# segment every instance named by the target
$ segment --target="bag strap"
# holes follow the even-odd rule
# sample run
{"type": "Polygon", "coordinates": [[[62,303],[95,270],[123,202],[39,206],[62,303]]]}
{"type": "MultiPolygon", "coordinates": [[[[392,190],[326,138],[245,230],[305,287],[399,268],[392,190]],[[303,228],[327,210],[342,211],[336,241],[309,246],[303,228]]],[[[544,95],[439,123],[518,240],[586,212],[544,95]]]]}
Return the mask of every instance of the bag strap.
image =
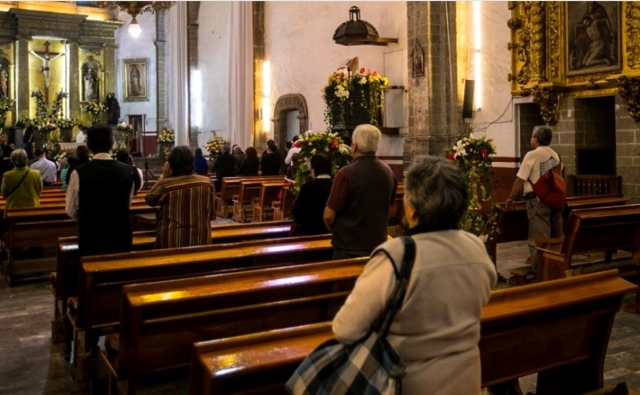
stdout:
{"type": "Polygon", "coordinates": [[[396,313],[402,305],[406,294],[415,258],[415,243],[411,236],[401,236],[405,249],[403,259],[400,270],[399,276],[397,276],[395,285],[390,297],[387,302],[384,310],[379,318],[377,323],[374,328],[380,337],[386,337],[396,313]]]}
{"type": "Polygon", "coordinates": [[[29,174],[30,170],[28,167],[27,170],[17,185],[4,197],[5,199],[6,200],[11,194],[17,190],[17,189],[22,183],[28,174],[29,174]]]}

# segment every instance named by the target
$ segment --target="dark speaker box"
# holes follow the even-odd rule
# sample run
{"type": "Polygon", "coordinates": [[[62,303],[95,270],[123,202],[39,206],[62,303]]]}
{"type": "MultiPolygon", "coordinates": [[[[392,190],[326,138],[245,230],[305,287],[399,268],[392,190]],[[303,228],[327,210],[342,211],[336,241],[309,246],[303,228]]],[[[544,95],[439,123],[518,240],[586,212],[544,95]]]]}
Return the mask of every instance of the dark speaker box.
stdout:
{"type": "Polygon", "coordinates": [[[474,88],[475,80],[465,80],[464,97],[463,101],[462,116],[463,119],[472,118],[473,107],[474,93],[474,88]]]}

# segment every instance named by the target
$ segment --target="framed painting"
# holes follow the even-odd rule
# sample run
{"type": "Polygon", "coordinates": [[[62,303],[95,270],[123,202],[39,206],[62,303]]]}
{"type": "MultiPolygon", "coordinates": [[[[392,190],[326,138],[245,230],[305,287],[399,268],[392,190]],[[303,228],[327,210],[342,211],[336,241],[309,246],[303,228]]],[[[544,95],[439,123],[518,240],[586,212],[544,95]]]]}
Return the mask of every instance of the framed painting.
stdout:
{"type": "Polygon", "coordinates": [[[621,70],[621,6],[621,2],[570,1],[565,3],[567,8],[566,17],[566,24],[567,76],[621,70]]]}
{"type": "Polygon", "coordinates": [[[148,100],[148,84],[147,59],[131,59],[123,61],[123,77],[124,85],[123,90],[124,94],[123,97],[124,101],[144,101],[148,100]]]}

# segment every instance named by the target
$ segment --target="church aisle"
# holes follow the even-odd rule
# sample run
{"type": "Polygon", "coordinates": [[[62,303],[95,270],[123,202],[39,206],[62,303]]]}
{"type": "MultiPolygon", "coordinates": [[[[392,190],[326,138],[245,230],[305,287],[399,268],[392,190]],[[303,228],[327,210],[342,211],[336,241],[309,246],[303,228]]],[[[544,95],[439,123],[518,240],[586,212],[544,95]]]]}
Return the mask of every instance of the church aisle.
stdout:
{"type": "MultiPolygon", "coordinates": [[[[31,281],[19,283],[10,289],[4,280],[0,279],[0,394],[27,395],[88,394],[88,390],[83,384],[75,383],[71,378],[68,371],[68,362],[64,357],[64,345],[52,345],[50,337],[53,314],[53,297],[49,291],[47,279],[43,277],[40,281],[31,281]]],[[[614,324],[605,364],[605,385],[614,387],[619,382],[626,382],[630,391],[640,391],[640,316],[622,311],[617,314],[614,324]]],[[[186,372],[182,371],[174,374],[161,374],[142,379],[138,386],[140,395],[186,393],[188,378],[186,372]]],[[[510,269],[521,265],[527,252],[524,242],[503,243],[498,246],[499,270],[504,276],[508,276],[510,269]]],[[[535,374],[521,379],[522,389],[526,392],[535,390],[535,374]]],[[[635,295],[628,295],[625,301],[632,301],[635,295]]],[[[226,220],[217,220],[221,225],[226,220]]]]}

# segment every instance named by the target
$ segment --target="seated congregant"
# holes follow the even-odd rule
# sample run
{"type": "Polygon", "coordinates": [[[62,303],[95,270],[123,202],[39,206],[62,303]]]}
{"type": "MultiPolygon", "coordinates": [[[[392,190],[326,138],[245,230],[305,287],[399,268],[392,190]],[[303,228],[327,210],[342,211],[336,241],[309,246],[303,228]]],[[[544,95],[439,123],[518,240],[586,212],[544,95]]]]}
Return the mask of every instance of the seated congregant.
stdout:
{"type": "Polygon", "coordinates": [[[315,235],[328,233],[323,220],[323,213],[332,187],[331,170],[331,162],[323,155],[318,154],[311,157],[309,163],[312,179],[301,186],[300,191],[293,207],[294,227],[291,235],[315,235]]]}
{"type": "Polygon", "coordinates": [[[160,206],[158,217],[158,227],[155,248],[171,248],[204,245],[211,243],[211,228],[210,221],[213,203],[213,195],[215,191],[209,178],[195,174],[193,156],[191,150],[186,146],[177,146],[171,150],[167,161],[164,166],[162,175],[145,198],[148,204],[152,206],[160,206]]]}

